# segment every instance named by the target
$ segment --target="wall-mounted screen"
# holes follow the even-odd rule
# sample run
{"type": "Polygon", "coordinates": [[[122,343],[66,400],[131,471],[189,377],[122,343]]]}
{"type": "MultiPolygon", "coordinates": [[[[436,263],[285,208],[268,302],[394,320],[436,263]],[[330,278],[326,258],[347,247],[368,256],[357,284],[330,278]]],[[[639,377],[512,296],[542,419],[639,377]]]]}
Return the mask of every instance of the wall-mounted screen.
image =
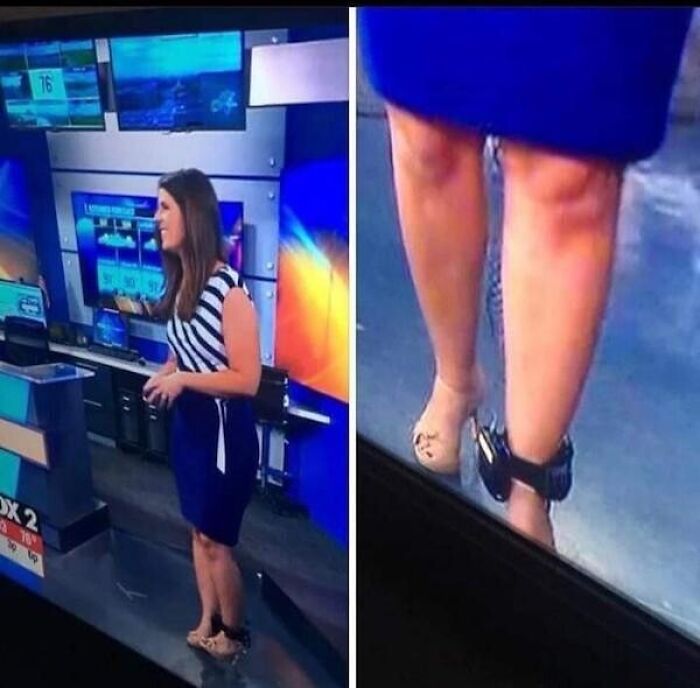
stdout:
{"type": "MultiPolygon", "coordinates": [[[[164,283],[160,251],[156,243],[154,218],[157,202],[155,197],[135,196],[73,192],[71,196],[77,236],[84,302],[87,306],[109,308],[141,316],[153,317],[154,309],[162,294],[164,283]]],[[[242,202],[222,201],[219,205],[222,222],[222,232],[228,263],[239,272],[243,271],[243,206],[242,202]]]]}
{"type": "Polygon", "coordinates": [[[18,160],[4,158],[0,158],[0,279],[13,280],[22,280],[29,283],[36,283],[38,276],[38,265],[30,213],[29,191],[24,168],[18,160]]]}
{"type": "Polygon", "coordinates": [[[281,207],[279,273],[275,344],[275,362],[277,366],[287,369],[294,380],[315,390],[344,401],[348,400],[349,255],[348,250],[348,160],[339,159],[310,163],[286,170],[281,180],[281,207]]]}
{"type": "Polygon", "coordinates": [[[245,105],[243,59],[243,34],[239,31],[226,32],[117,38],[110,40],[112,70],[119,125],[122,130],[156,130],[225,129],[241,130],[245,128],[245,105]]]}
{"type": "Polygon", "coordinates": [[[62,41],[26,42],[0,46],[0,83],[7,119],[10,127],[35,128],[104,129],[104,114],[100,96],[97,63],[94,40],[71,40],[62,41]]]}

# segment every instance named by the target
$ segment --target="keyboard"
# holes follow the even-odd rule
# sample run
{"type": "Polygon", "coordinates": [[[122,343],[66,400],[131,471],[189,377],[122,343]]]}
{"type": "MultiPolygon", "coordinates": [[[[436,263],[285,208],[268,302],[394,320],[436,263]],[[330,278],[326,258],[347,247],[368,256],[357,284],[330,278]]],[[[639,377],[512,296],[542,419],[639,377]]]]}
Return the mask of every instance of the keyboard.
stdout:
{"type": "Polygon", "coordinates": [[[127,361],[138,361],[139,357],[140,357],[138,352],[133,350],[116,348],[96,343],[92,343],[87,346],[88,351],[109,357],[116,358],[127,361]]]}

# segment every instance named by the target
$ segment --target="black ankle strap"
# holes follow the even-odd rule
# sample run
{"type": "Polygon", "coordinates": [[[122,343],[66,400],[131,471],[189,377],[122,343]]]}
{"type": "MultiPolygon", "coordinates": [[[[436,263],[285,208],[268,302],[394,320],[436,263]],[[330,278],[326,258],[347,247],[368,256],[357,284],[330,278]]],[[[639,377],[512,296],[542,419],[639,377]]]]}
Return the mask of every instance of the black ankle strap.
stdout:
{"type": "Polygon", "coordinates": [[[571,487],[572,477],[571,463],[573,456],[573,447],[568,436],[564,437],[555,455],[543,464],[536,464],[513,453],[509,446],[506,433],[505,440],[509,452],[508,463],[511,477],[530,486],[546,500],[561,501],[567,496],[571,487]]]}
{"type": "Polygon", "coordinates": [[[221,629],[228,638],[233,641],[240,642],[244,647],[249,648],[251,643],[250,632],[244,626],[232,627],[227,626],[222,623],[221,629]]]}

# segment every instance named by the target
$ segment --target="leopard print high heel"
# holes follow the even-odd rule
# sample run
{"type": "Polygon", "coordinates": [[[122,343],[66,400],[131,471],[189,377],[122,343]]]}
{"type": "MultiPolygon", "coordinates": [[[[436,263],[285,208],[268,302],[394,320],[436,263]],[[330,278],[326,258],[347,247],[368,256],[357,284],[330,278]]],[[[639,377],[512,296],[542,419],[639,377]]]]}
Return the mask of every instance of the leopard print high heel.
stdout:
{"type": "Polygon", "coordinates": [[[477,369],[474,392],[460,392],[447,385],[436,375],[432,396],[420,418],[413,428],[412,443],[417,461],[428,470],[441,474],[458,474],[460,470],[460,455],[462,430],[466,422],[476,423],[476,413],[485,393],[485,377],[481,369],[477,369]],[[440,413],[440,404],[453,407],[448,411],[440,413]]]}

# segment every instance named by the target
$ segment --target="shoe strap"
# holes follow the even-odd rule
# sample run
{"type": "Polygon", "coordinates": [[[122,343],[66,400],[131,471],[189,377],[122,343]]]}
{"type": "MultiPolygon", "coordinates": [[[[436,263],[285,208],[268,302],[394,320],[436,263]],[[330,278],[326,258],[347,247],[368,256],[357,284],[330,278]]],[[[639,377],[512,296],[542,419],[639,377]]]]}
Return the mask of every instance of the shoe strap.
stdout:
{"type": "Polygon", "coordinates": [[[228,639],[241,643],[245,648],[249,648],[251,643],[250,632],[244,626],[232,627],[227,626],[222,623],[221,628],[228,639]]]}

